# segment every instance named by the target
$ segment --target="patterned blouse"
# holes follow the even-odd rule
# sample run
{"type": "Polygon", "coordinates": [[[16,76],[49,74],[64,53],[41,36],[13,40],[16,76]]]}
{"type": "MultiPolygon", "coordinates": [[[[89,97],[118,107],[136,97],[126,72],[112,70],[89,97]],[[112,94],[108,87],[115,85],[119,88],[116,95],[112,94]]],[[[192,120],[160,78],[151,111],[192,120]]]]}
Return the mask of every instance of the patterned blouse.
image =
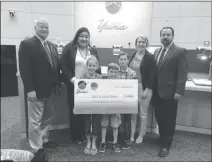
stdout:
{"type": "Polygon", "coordinates": [[[130,68],[136,72],[136,76],[137,76],[139,84],[140,83],[142,83],[142,77],[140,71],[140,65],[144,55],[139,56],[137,53],[136,53],[134,57],[129,66],[130,68]]]}

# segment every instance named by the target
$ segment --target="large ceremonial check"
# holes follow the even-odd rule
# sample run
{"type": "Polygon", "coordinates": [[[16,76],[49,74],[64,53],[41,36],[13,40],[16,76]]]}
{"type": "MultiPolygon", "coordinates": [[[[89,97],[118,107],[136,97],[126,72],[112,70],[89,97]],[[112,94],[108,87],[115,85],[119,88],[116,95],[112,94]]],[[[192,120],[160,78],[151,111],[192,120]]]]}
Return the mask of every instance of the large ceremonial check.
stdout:
{"type": "Polygon", "coordinates": [[[115,80],[105,79],[76,79],[75,83],[74,106],[74,114],[114,114],[118,113],[123,114],[133,114],[138,113],[138,85],[137,80],[127,80],[119,79],[115,80]]]}

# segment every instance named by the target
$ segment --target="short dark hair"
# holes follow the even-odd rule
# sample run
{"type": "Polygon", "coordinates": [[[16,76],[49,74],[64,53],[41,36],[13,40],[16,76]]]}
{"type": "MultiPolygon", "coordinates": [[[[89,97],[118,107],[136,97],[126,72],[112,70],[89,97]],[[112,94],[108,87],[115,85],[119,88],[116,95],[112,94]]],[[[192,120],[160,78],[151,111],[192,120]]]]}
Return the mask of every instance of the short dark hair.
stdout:
{"type": "Polygon", "coordinates": [[[77,44],[77,41],[79,37],[82,32],[87,32],[90,38],[90,33],[88,29],[89,28],[84,27],[80,27],[82,28],[79,28],[75,35],[73,40],[71,41],[75,44],[77,44]]]}
{"type": "Polygon", "coordinates": [[[118,60],[119,60],[121,56],[126,55],[129,60],[129,55],[126,53],[122,51],[118,56],[118,60]]]}
{"type": "Polygon", "coordinates": [[[162,32],[164,29],[170,29],[172,32],[173,37],[174,35],[174,29],[172,27],[166,26],[168,27],[163,27],[160,31],[160,37],[162,32]]]}
{"type": "Polygon", "coordinates": [[[114,69],[119,70],[119,65],[115,63],[110,63],[108,66],[108,72],[110,69],[114,69]]]}

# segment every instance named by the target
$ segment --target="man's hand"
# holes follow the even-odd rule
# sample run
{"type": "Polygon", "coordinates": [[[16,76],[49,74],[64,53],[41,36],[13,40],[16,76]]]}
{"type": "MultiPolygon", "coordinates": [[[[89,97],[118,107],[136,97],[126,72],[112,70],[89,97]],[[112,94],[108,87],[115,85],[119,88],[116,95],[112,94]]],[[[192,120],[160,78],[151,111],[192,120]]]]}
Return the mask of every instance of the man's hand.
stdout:
{"type": "Polygon", "coordinates": [[[37,99],[36,94],[36,92],[34,91],[29,92],[27,94],[29,102],[30,101],[35,101],[37,99]]]}
{"type": "Polygon", "coordinates": [[[180,98],[182,96],[176,93],[175,94],[174,98],[177,102],[180,98]]]}
{"type": "Polygon", "coordinates": [[[60,87],[58,88],[62,88],[65,83],[64,82],[60,82],[58,86],[60,87]]]}

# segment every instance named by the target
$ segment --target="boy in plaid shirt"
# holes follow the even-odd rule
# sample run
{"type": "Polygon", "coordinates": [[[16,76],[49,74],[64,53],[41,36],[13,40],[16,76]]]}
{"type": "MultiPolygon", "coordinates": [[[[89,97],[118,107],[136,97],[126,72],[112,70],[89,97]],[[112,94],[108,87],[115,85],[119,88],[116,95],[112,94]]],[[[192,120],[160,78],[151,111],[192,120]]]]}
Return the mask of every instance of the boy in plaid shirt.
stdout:
{"type": "MultiPolygon", "coordinates": [[[[119,78],[122,79],[136,79],[136,72],[130,68],[128,67],[129,59],[128,54],[123,52],[118,56],[118,63],[120,67],[119,72],[119,78]]],[[[121,138],[122,143],[124,143],[123,149],[128,149],[130,148],[132,143],[130,141],[126,141],[129,139],[131,118],[131,114],[122,114],[121,117],[122,117],[123,129],[122,135],[121,138]]]]}

